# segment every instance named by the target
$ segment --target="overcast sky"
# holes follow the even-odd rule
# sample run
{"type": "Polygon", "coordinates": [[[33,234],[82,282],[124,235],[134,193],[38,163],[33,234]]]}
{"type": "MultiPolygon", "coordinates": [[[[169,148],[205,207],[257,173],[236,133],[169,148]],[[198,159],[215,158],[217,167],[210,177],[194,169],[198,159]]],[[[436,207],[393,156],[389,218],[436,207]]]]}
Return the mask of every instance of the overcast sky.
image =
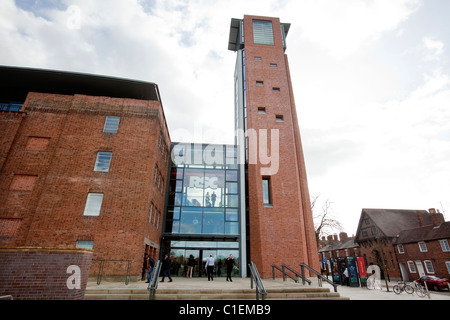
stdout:
{"type": "Polygon", "coordinates": [[[445,210],[448,221],[450,212],[450,0],[157,0],[0,0],[0,65],[40,68],[98,74],[154,82],[159,85],[172,141],[230,143],[234,142],[234,87],[233,78],[236,53],[227,50],[231,18],[243,18],[244,14],[280,17],[281,21],[292,24],[287,40],[288,54],[306,161],[311,196],[320,194],[321,201],[329,199],[333,202],[332,212],[350,235],[355,234],[362,208],[433,209],[445,210]]]}

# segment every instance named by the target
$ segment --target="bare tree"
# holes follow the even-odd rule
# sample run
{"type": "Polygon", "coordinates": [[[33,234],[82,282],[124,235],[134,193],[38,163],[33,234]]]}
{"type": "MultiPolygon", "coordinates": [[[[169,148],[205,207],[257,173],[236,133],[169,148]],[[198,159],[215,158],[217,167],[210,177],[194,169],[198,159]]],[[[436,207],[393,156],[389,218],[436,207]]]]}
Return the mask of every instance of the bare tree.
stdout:
{"type": "Polygon", "coordinates": [[[320,195],[313,195],[311,201],[311,207],[313,214],[313,218],[316,235],[317,244],[319,244],[319,241],[322,236],[326,236],[330,234],[337,232],[336,231],[340,232],[344,231],[342,225],[336,218],[332,216],[332,206],[333,202],[329,199],[325,200],[322,204],[320,208],[318,208],[318,202],[320,195]]]}

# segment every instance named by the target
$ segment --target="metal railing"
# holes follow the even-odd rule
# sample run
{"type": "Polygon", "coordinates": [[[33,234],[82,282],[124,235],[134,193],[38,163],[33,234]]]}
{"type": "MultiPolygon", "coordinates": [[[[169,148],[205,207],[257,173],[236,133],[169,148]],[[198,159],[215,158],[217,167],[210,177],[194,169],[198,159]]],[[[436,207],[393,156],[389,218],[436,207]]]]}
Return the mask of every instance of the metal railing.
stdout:
{"type": "Polygon", "coordinates": [[[262,280],[256,267],[254,263],[252,261],[249,265],[249,266],[251,273],[251,289],[253,289],[254,288],[253,283],[255,283],[256,291],[256,300],[259,300],[260,295],[263,301],[267,295],[267,293],[262,282],[262,280]]]}
{"type": "Polygon", "coordinates": [[[305,268],[309,270],[312,273],[318,276],[318,284],[321,288],[322,286],[322,281],[324,280],[334,287],[334,292],[338,293],[337,292],[337,284],[334,283],[325,277],[315,270],[310,267],[304,263],[302,263],[300,264],[301,268],[301,271],[303,283],[304,285],[306,281],[304,280],[306,279],[305,274],[305,268]]]}
{"type": "Polygon", "coordinates": [[[277,270],[281,272],[283,277],[283,281],[286,281],[286,276],[287,276],[293,280],[297,283],[299,282],[298,279],[299,278],[295,278],[291,275],[285,272],[285,268],[281,268],[276,265],[272,265],[272,270],[273,280],[275,280],[275,270],[277,270]]]}
{"type": "Polygon", "coordinates": [[[131,260],[101,260],[95,259],[91,261],[97,261],[99,262],[99,266],[97,278],[97,285],[100,285],[102,281],[103,273],[104,266],[106,262],[126,262],[127,264],[127,271],[125,281],[125,285],[128,285],[129,283],[130,278],[129,274],[131,266],[131,260]]]}
{"type": "Polygon", "coordinates": [[[150,290],[149,296],[149,300],[155,300],[156,292],[156,291],[158,287],[158,282],[161,270],[162,263],[158,260],[153,271],[152,277],[148,287],[147,289],[150,290]]]}

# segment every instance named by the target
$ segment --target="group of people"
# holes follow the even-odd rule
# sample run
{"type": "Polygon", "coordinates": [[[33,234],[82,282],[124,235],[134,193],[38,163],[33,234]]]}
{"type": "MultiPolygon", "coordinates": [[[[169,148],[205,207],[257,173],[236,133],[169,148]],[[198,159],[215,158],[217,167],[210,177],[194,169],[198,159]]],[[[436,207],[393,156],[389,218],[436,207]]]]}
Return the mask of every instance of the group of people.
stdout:
{"type": "MultiPolygon", "coordinates": [[[[146,254],[145,254],[142,279],[143,281],[145,272],[147,280],[146,283],[150,283],[153,271],[156,263],[154,259],[146,254]]],[[[165,254],[163,261],[162,260],[161,273],[162,277],[161,282],[164,282],[166,275],[169,279],[169,283],[173,281],[170,273],[171,264],[171,260],[168,254],[165,254]]],[[[208,257],[205,264],[205,270],[208,277],[208,281],[214,281],[214,276],[215,260],[212,254],[208,257]]],[[[232,282],[232,271],[235,264],[235,261],[231,253],[224,263],[222,267],[226,268],[227,274],[226,280],[232,282]]],[[[192,278],[194,268],[197,262],[192,254],[187,263],[186,278],[192,278]]]]}

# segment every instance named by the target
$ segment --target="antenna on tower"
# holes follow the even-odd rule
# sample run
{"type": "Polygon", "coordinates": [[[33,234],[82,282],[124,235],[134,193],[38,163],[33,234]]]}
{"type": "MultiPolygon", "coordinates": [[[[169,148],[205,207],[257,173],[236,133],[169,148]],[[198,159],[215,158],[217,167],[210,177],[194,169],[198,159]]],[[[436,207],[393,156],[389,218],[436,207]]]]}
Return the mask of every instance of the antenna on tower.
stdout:
{"type": "Polygon", "coordinates": [[[440,200],[441,210],[442,208],[442,213],[444,217],[445,221],[446,220],[444,207],[443,206],[441,201],[440,200]]]}

